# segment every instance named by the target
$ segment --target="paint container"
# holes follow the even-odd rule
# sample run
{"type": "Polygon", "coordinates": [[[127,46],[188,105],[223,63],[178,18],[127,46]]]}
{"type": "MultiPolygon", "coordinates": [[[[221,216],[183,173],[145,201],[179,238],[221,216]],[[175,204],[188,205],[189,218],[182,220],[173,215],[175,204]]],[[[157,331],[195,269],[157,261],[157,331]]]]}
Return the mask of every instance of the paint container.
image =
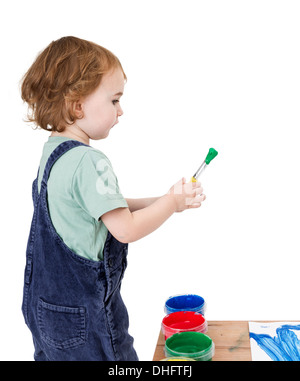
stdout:
{"type": "Polygon", "coordinates": [[[182,357],[181,357],[170,357],[168,358],[164,358],[158,361],[197,361],[193,359],[192,358],[182,357]]]}
{"type": "Polygon", "coordinates": [[[207,332],[207,323],[204,317],[200,314],[196,312],[190,311],[178,311],[165,316],[162,321],[162,331],[164,335],[166,340],[171,336],[176,333],[188,331],[193,331],[205,333],[207,332]]]}
{"type": "Polygon", "coordinates": [[[166,357],[187,357],[193,359],[197,361],[211,361],[214,354],[214,344],[211,338],[205,334],[198,332],[183,332],[181,333],[177,333],[168,338],[165,343],[165,353],[166,357]]]}
{"type": "Polygon", "coordinates": [[[206,306],[205,301],[201,296],[192,294],[185,294],[181,295],[171,296],[165,303],[165,310],[166,314],[168,314],[179,311],[192,311],[197,312],[203,315],[204,317],[206,306]]]}

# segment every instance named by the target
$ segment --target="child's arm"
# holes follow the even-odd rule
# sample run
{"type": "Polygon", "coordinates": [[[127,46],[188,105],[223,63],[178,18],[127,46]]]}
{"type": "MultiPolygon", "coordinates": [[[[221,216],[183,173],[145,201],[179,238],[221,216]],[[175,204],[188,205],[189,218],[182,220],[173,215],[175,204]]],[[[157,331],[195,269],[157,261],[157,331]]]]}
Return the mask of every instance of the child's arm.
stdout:
{"type": "Polygon", "coordinates": [[[159,199],[159,197],[151,197],[153,198],[148,198],[130,199],[126,198],[126,201],[128,205],[130,212],[134,212],[134,211],[142,209],[151,205],[151,204],[159,199]]]}
{"type": "Polygon", "coordinates": [[[121,208],[115,209],[102,215],[101,219],[107,228],[114,237],[121,242],[128,243],[136,241],[154,231],[164,223],[173,213],[192,208],[197,208],[201,206],[201,202],[205,200],[205,196],[201,194],[203,190],[200,183],[185,183],[184,179],[173,186],[167,194],[159,198],[150,205],[139,210],[132,212],[127,208],[121,208]]]}

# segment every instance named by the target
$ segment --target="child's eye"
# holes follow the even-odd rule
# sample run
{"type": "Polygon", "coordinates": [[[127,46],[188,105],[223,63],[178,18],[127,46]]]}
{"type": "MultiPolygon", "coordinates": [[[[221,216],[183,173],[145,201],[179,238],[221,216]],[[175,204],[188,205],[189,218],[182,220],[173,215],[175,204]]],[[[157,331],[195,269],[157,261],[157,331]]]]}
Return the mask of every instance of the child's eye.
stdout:
{"type": "Polygon", "coordinates": [[[118,100],[113,100],[112,102],[114,105],[120,101],[118,100]]]}

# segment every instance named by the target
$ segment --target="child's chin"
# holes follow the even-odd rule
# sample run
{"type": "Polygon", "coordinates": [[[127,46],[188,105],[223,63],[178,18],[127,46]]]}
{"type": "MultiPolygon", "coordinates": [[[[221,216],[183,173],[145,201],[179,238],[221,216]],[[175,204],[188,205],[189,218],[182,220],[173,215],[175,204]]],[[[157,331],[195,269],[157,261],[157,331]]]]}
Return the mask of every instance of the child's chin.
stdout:
{"type": "Polygon", "coordinates": [[[93,135],[89,137],[91,140],[98,140],[105,139],[109,134],[110,130],[105,133],[100,134],[102,135],[93,135]]]}

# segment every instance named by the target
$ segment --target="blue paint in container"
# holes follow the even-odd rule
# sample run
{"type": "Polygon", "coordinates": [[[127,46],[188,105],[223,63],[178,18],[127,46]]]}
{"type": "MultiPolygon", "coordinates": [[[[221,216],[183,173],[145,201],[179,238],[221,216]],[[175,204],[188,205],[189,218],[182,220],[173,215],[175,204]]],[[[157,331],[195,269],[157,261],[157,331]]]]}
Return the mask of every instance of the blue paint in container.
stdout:
{"type": "Polygon", "coordinates": [[[203,315],[204,317],[205,309],[205,300],[201,296],[193,294],[185,294],[181,295],[171,296],[165,303],[165,312],[168,314],[179,311],[192,311],[197,312],[203,315]]]}

